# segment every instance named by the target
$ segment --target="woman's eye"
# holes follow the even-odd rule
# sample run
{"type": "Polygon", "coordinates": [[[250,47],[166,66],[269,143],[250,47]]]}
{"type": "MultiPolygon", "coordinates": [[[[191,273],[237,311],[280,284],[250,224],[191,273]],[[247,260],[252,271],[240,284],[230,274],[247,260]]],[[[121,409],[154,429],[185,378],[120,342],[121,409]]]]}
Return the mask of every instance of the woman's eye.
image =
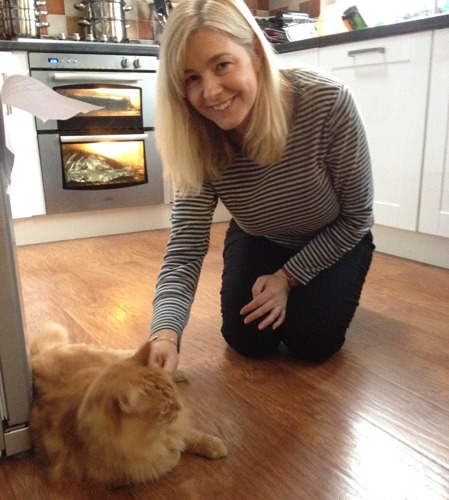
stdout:
{"type": "Polygon", "coordinates": [[[197,75],[189,75],[185,77],[185,83],[186,85],[194,83],[197,79],[198,78],[197,75]]]}
{"type": "Polygon", "coordinates": [[[231,63],[228,61],[224,61],[219,63],[218,62],[216,69],[217,67],[217,71],[222,71],[226,70],[231,63]]]}

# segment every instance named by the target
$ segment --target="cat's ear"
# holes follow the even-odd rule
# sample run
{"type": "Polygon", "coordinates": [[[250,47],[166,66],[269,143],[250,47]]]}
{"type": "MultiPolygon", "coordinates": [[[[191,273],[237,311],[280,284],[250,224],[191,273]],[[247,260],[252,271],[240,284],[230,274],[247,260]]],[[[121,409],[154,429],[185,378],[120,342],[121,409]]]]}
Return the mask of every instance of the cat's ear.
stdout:
{"type": "Polygon", "coordinates": [[[137,406],[139,399],[139,391],[136,387],[131,387],[118,396],[118,401],[119,407],[122,412],[126,414],[132,414],[134,410],[137,406]]]}
{"type": "Polygon", "coordinates": [[[147,366],[149,362],[149,357],[151,348],[149,342],[145,342],[137,351],[132,357],[135,361],[136,360],[139,364],[147,366]]]}

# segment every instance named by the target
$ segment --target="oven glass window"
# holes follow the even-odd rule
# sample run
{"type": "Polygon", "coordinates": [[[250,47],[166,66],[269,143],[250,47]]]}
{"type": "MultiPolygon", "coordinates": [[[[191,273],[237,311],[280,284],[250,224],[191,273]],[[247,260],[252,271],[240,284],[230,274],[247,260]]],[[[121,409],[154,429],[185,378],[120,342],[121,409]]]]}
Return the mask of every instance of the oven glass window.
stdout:
{"type": "Polygon", "coordinates": [[[148,181],[144,149],[144,141],[139,140],[135,141],[111,141],[61,144],[63,176],[63,188],[68,189],[101,189],[116,188],[147,183],[148,181]]]}
{"type": "Polygon", "coordinates": [[[101,109],[79,114],[67,120],[58,120],[58,130],[65,130],[103,131],[119,129],[134,129],[143,127],[142,88],[128,85],[116,84],[85,84],[67,85],[53,88],[55,91],[66,97],[72,98],[102,107],[101,109]]]}
{"type": "Polygon", "coordinates": [[[83,115],[89,117],[96,116],[100,117],[107,116],[125,117],[130,116],[140,116],[142,107],[141,102],[141,88],[123,85],[99,84],[84,84],[79,85],[59,87],[55,87],[54,90],[63,96],[83,101],[97,106],[101,106],[102,109],[88,112],[83,115]]]}

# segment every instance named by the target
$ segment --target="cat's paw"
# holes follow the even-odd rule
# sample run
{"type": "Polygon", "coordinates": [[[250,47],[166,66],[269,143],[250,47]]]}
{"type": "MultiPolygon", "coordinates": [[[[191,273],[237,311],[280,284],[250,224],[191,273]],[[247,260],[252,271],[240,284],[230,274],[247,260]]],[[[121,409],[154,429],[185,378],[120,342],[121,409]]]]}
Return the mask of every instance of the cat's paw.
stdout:
{"type": "Polygon", "coordinates": [[[182,366],[178,366],[175,373],[173,377],[173,380],[176,382],[183,382],[188,380],[186,370],[186,368],[182,366]]]}
{"type": "Polygon", "coordinates": [[[213,459],[224,458],[227,454],[227,448],[223,441],[219,438],[214,436],[209,435],[205,435],[203,443],[203,452],[202,454],[208,458],[213,459]]]}
{"type": "Polygon", "coordinates": [[[223,441],[217,437],[194,430],[186,441],[186,451],[213,459],[221,458],[227,455],[227,448],[223,441]]]}

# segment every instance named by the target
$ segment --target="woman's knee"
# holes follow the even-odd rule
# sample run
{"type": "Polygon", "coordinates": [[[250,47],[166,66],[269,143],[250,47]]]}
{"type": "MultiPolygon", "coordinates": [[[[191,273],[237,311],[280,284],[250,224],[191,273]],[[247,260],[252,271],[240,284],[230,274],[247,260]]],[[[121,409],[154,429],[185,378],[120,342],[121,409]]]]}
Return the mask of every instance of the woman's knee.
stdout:
{"type": "Polygon", "coordinates": [[[240,321],[228,322],[224,319],[222,327],[222,334],[224,339],[231,348],[240,354],[247,357],[256,358],[267,356],[275,352],[280,343],[280,337],[271,328],[261,331],[254,325],[245,325],[242,318],[240,321]]]}
{"type": "Polygon", "coordinates": [[[312,363],[319,363],[325,361],[341,349],[345,342],[346,328],[337,328],[322,330],[313,328],[298,328],[296,331],[284,336],[282,340],[291,355],[299,360],[312,363]]]}

